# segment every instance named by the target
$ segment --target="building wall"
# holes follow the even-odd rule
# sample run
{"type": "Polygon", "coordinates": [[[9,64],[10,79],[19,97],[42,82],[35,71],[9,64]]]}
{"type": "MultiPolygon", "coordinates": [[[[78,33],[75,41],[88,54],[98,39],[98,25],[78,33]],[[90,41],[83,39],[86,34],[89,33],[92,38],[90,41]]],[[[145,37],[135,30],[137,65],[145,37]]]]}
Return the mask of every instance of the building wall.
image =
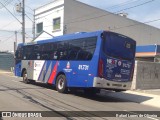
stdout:
{"type": "MultiPolygon", "coordinates": [[[[39,9],[35,9],[35,26],[36,28],[36,24],[43,22],[43,31],[45,31],[54,36],[64,35],[63,34],[63,30],[64,14],[64,0],[56,0],[48,4],[38,8],[39,9]],[[60,29],[55,31],[53,28],[53,19],[57,18],[60,17],[61,17],[61,22],[60,29]]],[[[38,36],[38,35],[39,34],[35,35],[38,36]]]]}
{"type": "Polygon", "coordinates": [[[81,31],[85,32],[86,31],[105,30],[108,30],[120,33],[128,36],[136,40],[138,45],[151,44],[160,44],[160,29],[138,22],[118,15],[113,14],[109,12],[93,7],[77,1],[73,0],[67,0],[65,1],[64,2],[64,29],[65,33],[81,32],[81,31]]]}
{"type": "Polygon", "coordinates": [[[14,55],[9,53],[0,53],[0,70],[10,71],[12,66],[13,68],[14,66],[14,55]]]}
{"type": "Polygon", "coordinates": [[[135,69],[134,74],[132,85],[132,89],[160,89],[160,63],[147,62],[143,62],[137,61],[135,65],[135,69]]]}

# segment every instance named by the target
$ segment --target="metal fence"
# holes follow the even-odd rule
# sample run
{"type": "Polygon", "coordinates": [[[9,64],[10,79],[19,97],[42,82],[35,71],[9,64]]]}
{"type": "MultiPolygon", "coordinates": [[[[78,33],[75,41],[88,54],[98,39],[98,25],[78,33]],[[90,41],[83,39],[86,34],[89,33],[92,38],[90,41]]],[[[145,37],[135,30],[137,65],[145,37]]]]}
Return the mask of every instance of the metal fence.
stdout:
{"type": "Polygon", "coordinates": [[[11,70],[14,66],[14,55],[10,53],[0,53],[0,70],[8,71],[12,71],[11,70]]]}

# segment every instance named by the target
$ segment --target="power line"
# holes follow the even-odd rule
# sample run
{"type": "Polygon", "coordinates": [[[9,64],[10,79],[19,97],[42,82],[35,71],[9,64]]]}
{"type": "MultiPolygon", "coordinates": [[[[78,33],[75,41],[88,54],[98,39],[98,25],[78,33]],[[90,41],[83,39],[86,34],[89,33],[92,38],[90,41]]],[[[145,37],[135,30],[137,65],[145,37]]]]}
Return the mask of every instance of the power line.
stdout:
{"type": "MultiPolygon", "coordinates": [[[[0,31],[4,32],[13,33],[14,32],[15,34],[15,31],[10,30],[0,29],[0,31]]],[[[17,33],[21,33],[18,29],[17,32],[17,33]]]]}
{"type": "MultiPolygon", "coordinates": [[[[61,23],[61,26],[63,24],[64,25],[65,24],[75,23],[75,22],[82,22],[82,21],[87,21],[87,20],[96,19],[96,18],[103,17],[103,16],[112,15],[114,13],[104,14],[104,15],[96,16],[96,17],[88,18],[89,19],[79,20],[79,21],[71,21],[71,22],[64,23],[64,24],[63,23],[61,23]]],[[[129,10],[129,9],[135,8],[150,3],[156,0],[152,0],[131,7],[125,8],[125,9],[122,9],[116,12],[117,13],[125,10],[129,10]]],[[[152,20],[151,21],[144,22],[144,25],[145,23],[151,23],[151,22],[159,21],[160,19],[152,20]]],[[[143,22],[141,22],[137,24],[132,24],[132,25],[124,26],[124,27],[131,27],[132,26],[138,25],[138,24],[143,23],[143,22]]],[[[53,13],[53,12],[42,17],[44,17],[47,16],[53,13]]],[[[44,26],[45,27],[53,26],[53,25],[44,26]]],[[[120,29],[120,28],[123,28],[123,27],[120,27],[120,28],[115,28],[115,29],[120,29]]],[[[54,12],[56,12],[54,11],[54,12]]],[[[38,17],[39,18],[39,17],[38,17]]],[[[46,19],[46,18],[45,18],[46,19]]]]}
{"type": "Polygon", "coordinates": [[[149,23],[160,21],[160,17],[159,19],[156,19],[144,22],[141,22],[134,24],[129,25],[116,28],[110,29],[111,30],[123,29],[124,28],[136,26],[142,23],[144,24],[149,23]]]}
{"type": "MultiPolygon", "coordinates": [[[[127,5],[132,4],[136,2],[142,1],[140,0],[128,0],[128,1],[117,4],[106,8],[103,8],[104,10],[113,9],[127,5]]],[[[79,18],[90,15],[91,14],[92,14],[92,13],[89,14],[87,14],[83,16],[79,17],[77,18],[79,18]]],[[[94,15],[95,12],[93,12],[94,15]]],[[[76,19],[76,18],[75,17],[75,19],[76,19]]]]}
{"type": "Polygon", "coordinates": [[[26,12],[26,13],[32,15],[33,17],[34,14],[27,11],[26,12]]]}
{"type": "Polygon", "coordinates": [[[1,27],[0,29],[6,28],[6,27],[15,22],[16,21],[11,21],[11,22],[1,27]]]}
{"type": "MultiPolygon", "coordinates": [[[[68,22],[64,23],[66,24],[69,24],[79,22],[87,21],[93,19],[95,19],[106,16],[113,14],[113,13],[107,13],[109,14],[105,14],[93,17],[81,20],[74,21],[68,22]]],[[[127,10],[141,6],[152,2],[156,0],[151,0],[146,2],[145,2],[141,4],[140,4],[130,7],[120,10],[114,13],[116,13],[120,12],[126,10],[127,10]]]]}
{"type": "Polygon", "coordinates": [[[132,4],[130,3],[134,4],[133,3],[141,1],[142,0],[130,0],[116,5],[114,5],[105,9],[113,9],[127,5],[132,4]]]}
{"type": "Polygon", "coordinates": [[[33,22],[35,22],[26,14],[25,14],[28,19],[33,22]]]}
{"type": "MultiPolygon", "coordinates": [[[[145,2],[134,6],[119,10],[119,11],[112,13],[105,14],[93,17],[81,20],[74,21],[63,23],[65,24],[69,24],[79,22],[87,21],[88,20],[95,19],[106,16],[111,15],[115,13],[115,14],[120,12],[123,11],[131,9],[144,5],[152,2],[156,0],[151,0],[146,2],[145,2]]],[[[39,17],[37,17],[37,19],[47,17],[45,16],[49,16],[49,15],[54,13],[55,12],[56,12],[55,10],[54,12],[52,12],[46,15],[39,17]]],[[[69,20],[75,20],[89,15],[93,13],[90,13],[90,14],[75,18],[69,20]]],[[[64,9],[59,9],[62,10],[64,9]]],[[[125,2],[124,1],[124,3],[125,3],[125,2]]],[[[118,4],[117,3],[117,5],[118,5],[118,4]]],[[[95,13],[95,12],[94,11],[94,13],[95,13]]],[[[46,27],[47,27],[47,26],[46,25],[46,27]]]]}
{"type": "MultiPolygon", "coordinates": [[[[124,26],[117,28],[110,29],[110,30],[121,29],[122,28],[135,26],[141,24],[145,24],[155,22],[160,21],[160,18],[156,19],[155,19],[148,21],[144,22],[140,22],[138,23],[125,26],[124,26]]],[[[48,25],[46,26],[42,26],[45,27],[54,26],[52,25],[48,25]]],[[[76,28],[78,27],[73,27],[76,28]]],[[[62,26],[62,23],[61,24],[62,26]]],[[[31,29],[31,28],[30,27],[30,29],[31,29]]],[[[88,30],[89,30],[89,29],[88,28],[88,30]]]]}
{"type": "Polygon", "coordinates": [[[0,6],[0,9],[4,7],[5,6],[6,6],[12,2],[14,0],[4,0],[0,3],[4,4],[0,6]]]}
{"type": "Polygon", "coordinates": [[[14,32],[16,31],[6,30],[0,29],[0,31],[7,32],[14,32]]]}
{"type": "Polygon", "coordinates": [[[33,11],[35,10],[30,7],[31,6],[26,5],[26,7],[30,9],[32,11],[33,11]]]}
{"type": "MultiPolygon", "coordinates": [[[[91,14],[95,14],[95,12],[87,14],[76,18],[70,19],[70,20],[76,20],[76,19],[79,19],[83,17],[85,17],[91,15],[91,14]]],[[[97,17],[103,17],[103,16],[111,15],[113,13],[103,14],[103,15],[97,17]]],[[[121,3],[121,4],[117,4],[117,5],[125,4],[127,2],[121,3]]],[[[116,12],[121,12],[121,11],[124,11],[124,9],[121,10],[116,12]]],[[[137,0],[138,1],[138,0],[137,0]]],[[[140,0],[139,1],[140,1],[140,0]]],[[[129,1],[128,1],[129,2],[129,1]]],[[[136,2],[136,1],[135,2],[136,2]]],[[[130,3],[131,3],[131,2],[130,3]]],[[[106,8],[107,9],[107,8],[106,8]]],[[[98,13],[99,14],[99,13],[98,13]]]]}
{"type": "Polygon", "coordinates": [[[117,11],[119,12],[127,10],[141,6],[152,2],[156,0],[152,0],[141,4],[138,4],[138,5],[127,8],[117,11]]]}
{"type": "MultiPolygon", "coordinates": [[[[109,14],[100,15],[100,16],[92,17],[92,18],[84,19],[85,20],[71,21],[71,22],[68,22],[64,24],[76,23],[75,22],[82,22],[82,21],[87,21],[87,20],[95,19],[100,17],[107,16],[107,15],[110,15],[114,13],[109,13],[109,14]]],[[[151,0],[131,7],[128,7],[129,8],[122,9],[116,12],[120,12],[126,10],[132,9],[152,2],[156,0],[151,0]]],[[[120,29],[124,27],[131,27],[131,26],[134,26],[140,24],[139,22],[138,24],[132,24],[133,25],[123,26],[123,27],[115,28],[115,29],[120,29]]],[[[143,23],[151,23],[151,22],[159,21],[159,19],[153,20],[152,21],[148,21],[143,23]]],[[[47,16],[53,13],[53,12],[42,17],[44,17],[47,16]]],[[[53,26],[53,25],[44,26],[44,27],[53,26]]],[[[61,23],[61,25],[64,23],[61,23]]],[[[55,12],[55,11],[54,11],[55,12]]],[[[39,17],[38,17],[39,18],[39,17]]]]}
{"type": "Polygon", "coordinates": [[[1,1],[0,4],[13,16],[18,22],[22,24],[19,20],[20,19],[16,18],[16,16],[4,5],[1,1]]]}
{"type": "Polygon", "coordinates": [[[14,35],[12,35],[7,38],[3,40],[0,40],[0,42],[5,42],[11,39],[14,35]]]}

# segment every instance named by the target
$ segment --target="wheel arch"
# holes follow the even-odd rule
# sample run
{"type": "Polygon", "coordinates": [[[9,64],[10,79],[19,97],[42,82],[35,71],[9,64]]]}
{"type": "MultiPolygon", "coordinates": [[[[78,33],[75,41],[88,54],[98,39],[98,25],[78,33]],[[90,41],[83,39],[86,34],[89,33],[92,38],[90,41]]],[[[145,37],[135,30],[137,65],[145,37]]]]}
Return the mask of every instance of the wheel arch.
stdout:
{"type": "Polygon", "coordinates": [[[56,75],[55,82],[57,81],[57,77],[62,74],[63,75],[65,75],[66,76],[64,72],[60,71],[62,72],[60,72],[56,75]]]}
{"type": "Polygon", "coordinates": [[[68,93],[68,84],[67,84],[67,78],[66,78],[66,74],[64,72],[59,72],[56,77],[56,80],[55,81],[56,90],[61,93],[68,93]],[[61,78],[64,78],[65,77],[65,83],[64,83],[62,88],[59,88],[60,82],[59,81],[61,78]],[[64,77],[62,77],[63,75],[64,77]],[[60,79],[59,78],[60,77],[60,79]],[[61,77],[60,76],[61,76],[61,77]]]}
{"type": "MultiPolygon", "coordinates": [[[[55,85],[57,81],[57,77],[60,75],[65,75],[66,78],[66,74],[62,71],[60,71],[56,76],[55,81],[55,85]]],[[[67,82],[67,79],[66,80],[67,82]]]]}

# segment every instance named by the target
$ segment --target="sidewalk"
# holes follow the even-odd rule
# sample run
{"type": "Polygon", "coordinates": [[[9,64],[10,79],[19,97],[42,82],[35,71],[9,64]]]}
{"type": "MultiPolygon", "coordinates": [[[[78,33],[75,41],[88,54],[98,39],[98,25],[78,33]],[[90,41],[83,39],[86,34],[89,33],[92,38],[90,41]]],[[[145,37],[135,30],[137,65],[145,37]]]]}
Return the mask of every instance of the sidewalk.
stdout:
{"type": "Polygon", "coordinates": [[[111,92],[107,93],[107,95],[112,97],[126,100],[134,102],[141,104],[150,106],[155,107],[156,107],[160,108],[160,89],[154,89],[152,90],[137,90],[131,91],[131,90],[123,92],[111,92]]]}
{"type": "Polygon", "coordinates": [[[160,96],[160,89],[152,89],[148,90],[135,90],[135,92],[137,92],[149,94],[156,95],[160,96]]]}
{"type": "Polygon", "coordinates": [[[13,73],[10,71],[6,71],[0,70],[0,73],[13,73]]]}
{"type": "Polygon", "coordinates": [[[15,75],[14,74],[14,73],[10,71],[6,71],[0,70],[0,74],[7,74],[11,76],[15,75]]]}

